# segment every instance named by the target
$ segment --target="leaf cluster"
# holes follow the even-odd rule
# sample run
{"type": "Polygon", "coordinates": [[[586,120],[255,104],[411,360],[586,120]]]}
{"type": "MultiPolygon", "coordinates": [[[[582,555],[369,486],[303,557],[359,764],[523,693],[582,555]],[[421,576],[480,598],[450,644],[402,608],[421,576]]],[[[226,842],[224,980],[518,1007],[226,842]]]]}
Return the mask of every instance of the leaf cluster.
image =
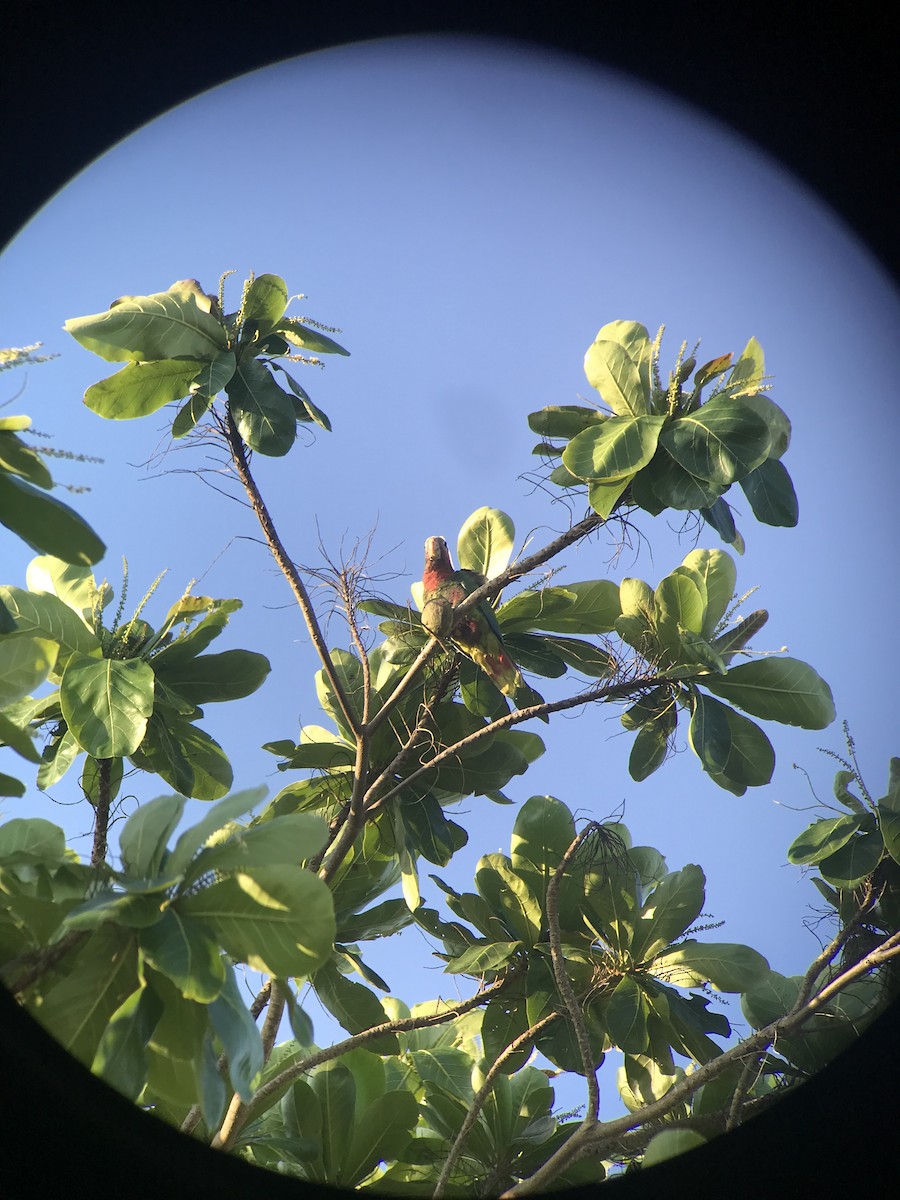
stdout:
{"type": "Polygon", "coordinates": [[[528,416],[531,429],[545,438],[533,452],[558,463],[550,473],[550,483],[570,491],[585,488],[590,506],[605,519],[621,503],[632,504],[655,516],[668,509],[697,511],[740,554],[744,544],[724,495],[734,483],[740,484],[756,518],[770,525],[793,527],[798,521],[797,498],[789,475],[780,460],[790,444],[791,426],[786,414],[766,395],[763,350],[753,337],[736,361],[729,352],[698,366],[694,354],[685,359],[685,343],[664,387],[659,378],[659,357],[662,327],[652,343],[646,328],[638,322],[618,320],[602,326],[584,358],[585,374],[605,406],[548,406],[528,416]],[[710,385],[714,388],[707,399],[702,394],[710,385]]]}

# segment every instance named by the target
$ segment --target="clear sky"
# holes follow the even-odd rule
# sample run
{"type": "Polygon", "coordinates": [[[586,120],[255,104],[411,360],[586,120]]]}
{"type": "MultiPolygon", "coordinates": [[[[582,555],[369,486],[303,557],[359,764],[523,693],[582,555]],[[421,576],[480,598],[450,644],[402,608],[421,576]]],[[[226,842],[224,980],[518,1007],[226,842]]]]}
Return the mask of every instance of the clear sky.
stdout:
{"type": "MultiPolygon", "coordinates": [[[[889,756],[900,752],[891,693],[898,666],[896,533],[888,526],[900,506],[894,447],[898,295],[878,265],[821,202],[756,149],[680,101],[614,72],[497,42],[445,37],[374,42],[300,57],[224,85],[161,117],[106,154],[56,196],[0,256],[0,345],[41,341],[59,360],[28,370],[26,390],[5,411],[26,413],[63,449],[104,457],[103,466],[52,463],[56,479],[92,488],[72,501],[108,543],[108,556],[96,571],[118,587],[125,554],[135,603],[163,567],[169,572],[145,615],[159,620],[190,578],[202,578],[201,592],[245,600],[216,649],[242,646],[269,654],[274,670],[259,694],[220,710],[209,705],[205,725],[233,759],[236,787],[287,782],[260,746],[320,720],[311,676],[316,666],[286,585],[261,547],[250,515],[190,473],[217,463],[164,441],[162,419],[105,423],[82,406],[84,389],[113,370],[61,331],[66,318],[101,311],[118,295],[162,291],[178,278],[196,277],[212,292],[222,271],[236,268],[232,299],[249,271],[277,273],[306,298],[289,309],[336,326],[351,355],[301,379],[335,424],[280,460],[255,459],[254,467],[288,549],[300,563],[317,565],[319,537],[333,557],[373,530],[372,569],[379,591],[403,602],[420,573],[424,537],[442,533],[452,545],[467,514],[485,503],[509,512],[521,537],[548,538],[569,524],[569,513],[522,477],[535,469],[527,412],[591,395],[581,359],[600,326],[619,317],[667,327],[662,364],[670,365],[683,338],[709,358],[760,339],[777,400],[794,424],[787,460],[801,503],[795,530],[770,529],[743,515],[747,552],[738,562],[738,588],[761,585],[749,607],[767,607],[771,621],[755,644],[809,661],[833,686],[839,722],[820,734],[767,725],[778,758],[772,785],[736,798],[712,785],[687,747],[643,785],[626,773],[630,744],[611,705],[539,725],[548,753],[505,790],[518,803],[535,793],[554,793],[582,816],[622,815],[636,842],[659,847],[672,869],[697,861],[708,875],[706,912],[727,923],[712,937],[754,945],[783,973],[803,972],[819,944],[805,927],[819,894],[785,859],[790,840],[817,815],[798,762],[827,801],[835,765],[815,747],[844,751],[839,721],[849,719],[869,788],[882,794],[889,756]]],[[[614,561],[602,539],[579,548],[559,581],[638,575],[654,585],[696,544],[664,519],[642,518],[643,544],[614,561]]],[[[407,1002],[455,993],[456,980],[438,975],[421,934],[412,929],[395,944],[373,943],[365,955],[407,1002]]],[[[462,807],[471,842],[442,876],[468,887],[479,854],[507,848],[515,811],[476,797],[462,807]]],[[[75,770],[51,792],[4,804],[1,815],[41,815],[64,825],[82,852],[90,852],[75,770]]],[[[22,584],[29,552],[0,532],[3,581],[22,584]]],[[[166,786],[146,776],[131,783],[138,801],[159,795],[166,786]]],[[[3,376],[0,403],[23,384],[22,371],[3,376]]],[[[331,1028],[312,1005],[318,1039],[331,1028]]],[[[7,750],[0,768],[14,773],[19,764],[7,750]]],[[[721,544],[706,526],[699,545],[721,544]]],[[[742,1023],[735,1000],[725,1012],[742,1023]]]]}

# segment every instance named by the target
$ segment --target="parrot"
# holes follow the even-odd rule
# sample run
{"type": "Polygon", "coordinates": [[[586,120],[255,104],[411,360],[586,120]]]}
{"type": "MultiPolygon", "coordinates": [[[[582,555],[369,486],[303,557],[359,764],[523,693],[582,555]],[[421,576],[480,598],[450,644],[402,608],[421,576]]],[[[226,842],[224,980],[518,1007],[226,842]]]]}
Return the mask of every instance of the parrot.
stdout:
{"type": "Polygon", "coordinates": [[[523,683],[521,674],[504,649],[502,636],[491,605],[485,600],[464,615],[460,621],[452,624],[452,610],[486,580],[478,572],[465,569],[454,570],[446,542],[442,537],[434,536],[425,540],[425,565],[423,575],[424,602],[421,617],[423,626],[436,637],[449,636],[450,641],[482,669],[500,691],[509,696],[514,696],[523,683]]]}

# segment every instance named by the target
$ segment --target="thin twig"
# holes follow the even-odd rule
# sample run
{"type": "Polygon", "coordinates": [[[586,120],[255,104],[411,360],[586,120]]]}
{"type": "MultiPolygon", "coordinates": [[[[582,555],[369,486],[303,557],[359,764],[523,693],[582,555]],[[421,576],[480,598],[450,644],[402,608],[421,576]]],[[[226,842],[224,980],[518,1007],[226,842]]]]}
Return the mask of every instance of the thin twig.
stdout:
{"type": "Polygon", "coordinates": [[[433,1192],[434,1200],[438,1200],[442,1196],[448,1180],[462,1152],[469,1134],[476,1122],[486,1100],[492,1089],[496,1078],[506,1061],[522,1048],[532,1042],[538,1033],[559,1019],[561,1014],[553,1012],[540,1019],[519,1035],[500,1052],[487,1073],[481,1086],[471,1101],[469,1109],[448,1153],[433,1192]]]}
{"type": "Polygon", "coordinates": [[[508,986],[513,976],[509,974],[489,985],[468,999],[443,1012],[389,1021],[373,1027],[293,1063],[261,1087],[246,1105],[230,1128],[227,1136],[213,1143],[217,1148],[231,1149],[241,1127],[268,1107],[269,1098],[302,1075],[323,1063],[330,1061],[359,1046],[365,1046],[378,1037],[428,1028],[451,1021],[481,1005],[508,986]]]}
{"type": "Polygon", "coordinates": [[[311,640],[322,663],[323,670],[349,728],[358,737],[360,723],[350,704],[336,671],[307,590],[293,560],[288,555],[280,539],[266,505],[250,471],[244,444],[234,422],[230,409],[226,413],[224,430],[231,452],[233,463],[253,509],[274,559],[290,585],[300,608],[311,640]]]}
{"type": "Polygon", "coordinates": [[[638,690],[649,688],[662,681],[658,675],[649,675],[614,684],[596,684],[576,695],[558,701],[546,702],[515,710],[483,726],[438,753],[428,762],[381,795],[372,803],[369,811],[373,812],[383,807],[387,801],[446,760],[498,731],[537,717],[566,710],[587,703],[611,700],[627,696],[638,690]]]}

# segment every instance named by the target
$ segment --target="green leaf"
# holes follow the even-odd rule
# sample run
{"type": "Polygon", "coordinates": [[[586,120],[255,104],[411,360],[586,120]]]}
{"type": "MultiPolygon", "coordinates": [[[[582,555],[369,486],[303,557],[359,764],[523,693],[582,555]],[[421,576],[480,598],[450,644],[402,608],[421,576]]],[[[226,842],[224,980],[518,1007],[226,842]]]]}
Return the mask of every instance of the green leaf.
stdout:
{"type": "Polygon", "coordinates": [[[523,942],[518,941],[480,941],[470,946],[462,953],[451,960],[445,967],[445,974],[467,974],[476,978],[493,971],[509,962],[516,952],[523,947],[523,942]]]}
{"type": "Polygon", "coordinates": [[[738,400],[721,395],[714,398],[694,412],[671,421],[660,435],[659,442],[676,462],[688,472],[700,479],[726,486],[747,475],[767,458],[772,442],[772,435],[764,420],[747,405],[738,400]]]}
{"type": "Polygon", "coordinates": [[[190,722],[168,714],[164,718],[155,712],[148,724],[146,735],[138,750],[130,755],[132,762],[141,769],[156,774],[182,795],[202,800],[218,800],[228,792],[233,782],[233,772],[228,759],[221,747],[210,736],[190,722]]]}
{"type": "Polygon", "coordinates": [[[670,721],[664,720],[649,722],[639,729],[629,756],[628,770],[631,778],[639,783],[647,778],[662,765],[668,752],[668,740],[671,732],[669,728],[670,721]]]}
{"type": "Polygon", "coordinates": [[[626,975],[621,978],[611,994],[606,1009],[606,1020],[608,1032],[611,1039],[625,1053],[644,1053],[648,1047],[647,1016],[647,1003],[642,990],[631,976],[626,975]]]}
{"type": "Polygon", "coordinates": [[[192,862],[186,874],[189,881],[214,871],[220,875],[241,871],[254,875],[257,868],[284,863],[300,864],[323,847],[329,834],[326,823],[321,816],[305,813],[295,813],[280,816],[248,828],[239,828],[222,840],[217,840],[199,853],[192,862]]]}
{"type": "Polygon", "coordinates": [[[352,1188],[372,1172],[379,1162],[389,1162],[402,1156],[419,1116],[419,1104],[411,1090],[387,1090],[370,1103],[355,1120],[351,1140],[343,1161],[339,1182],[343,1188],[352,1188]]]}
{"type": "Polygon", "coordinates": [[[534,945],[540,935],[542,923],[542,913],[540,903],[525,882],[513,869],[511,861],[504,855],[495,853],[482,856],[476,865],[475,880],[478,891],[495,914],[500,917],[512,932],[529,946],[534,945]]]}
{"type": "Polygon", "coordinates": [[[333,353],[348,357],[350,352],[329,337],[305,324],[302,318],[285,318],[278,323],[277,329],[291,344],[316,354],[321,353],[333,353]]]}
{"type": "MultiPolygon", "coordinates": [[[[15,621],[17,634],[37,637],[55,641],[65,652],[78,651],[87,654],[99,651],[99,640],[65,600],[44,590],[38,592],[25,590],[11,586],[0,586],[0,598],[15,621]]],[[[40,563],[42,559],[35,559],[32,563],[40,563]]],[[[42,561],[56,562],[55,558],[42,561]]]]}
{"type": "Polygon", "coordinates": [[[145,1085],[147,1074],[147,1057],[146,1048],[161,1017],[163,1006],[157,994],[151,988],[143,987],[135,991],[123,1002],[112,1016],[99,1042],[91,1067],[91,1071],[135,1103],[145,1085]]]}
{"type": "MultiPolygon", "coordinates": [[[[205,400],[208,408],[214,398],[227,384],[233,376],[236,364],[235,354],[231,349],[219,353],[213,360],[204,362],[192,382],[191,387],[192,398],[205,400]]],[[[203,414],[198,412],[196,420],[203,414]]]]}
{"type": "MultiPolygon", "coordinates": [[[[365,986],[348,979],[339,972],[333,962],[327,962],[315,974],[312,980],[313,988],[324,1006],[347,1032],[355,1034],[386,1023],[388,1018],[377,996],[365,986]]],[[[395,1034],[378,1037],[367,1044],[369,1049],[380,1054],[399,1054],[399,1044],[395,1034]]]]}
{"type": "Polygon", "coordinates": [[[668,506],[682,511],[702,509],[711,505],[727,490],[728,485],[703,479],[691,473],[678,463],[661,445],[654,457],[634,481],[633,494],[636,502],[655,516],[668,506]]]}
{"type": "MultiPolygon", "coordinates": [[[[554,595],[563,594],[570,600],[566,606],[546,605],[540,610],[535,626],[544,631],[580,635],[609,633],[615,628],[615,622],[621,611],[618,587],[610,580],[594,580],[568,584],[563,588],[550,588],[534,593],[520,593],[521,597],[527,595],[547,596],[548,592],[554,595]]],[[[519,599],[518,595],[509,604],[513,604],[519,599]]]]}
{"type": "Polygon", "coordinates": [[[631,475],[649,463],[655,452],[666,417],[659,415],[645,415],[636,417],[624,416],[612,417],[601,426],[588,429],[571,440],[562,455],[563,465],[574,475],[581,479],[610,481],[631,475]]]}
{"type": "Polygon", "coordinates": [[[574,638],[558,637],[545,637],[543,640],[548,648],[557,655],[568,665],[585,675],[595,678],[605,678],[615,671],[615,663],[610,652],[595,644],[574,638]]]}
{"type": "Polygon", "coordinates": [[[546,622],[567,611],[573,604],[576,598],[575,593],[563,588],[550,587],[538,590],[526,590],[518,593],[496,610],[496,618],[504,634],[546,627],[546,622]]]}
{"type": "MultiPolygon", "coordinates": [[[[30,730],[22,727],[13,721],[4,713],[0,711],[0,745],[8,745],[17,752],[20,756],[33,763],[41,762],[41,756],[35,748],[30,730]]],[[[0,692],[4,686],[0,682],[0,692]]],[[[2,652],[0,652],[0,661],[2,661],[2,652]]]]}
{"type": "Polygon", "coordinates": [[[169,403],[187,396],[194,380],[204,364],[198,361],[179,359],[142,362],[131,362],[113,375],[89,387],[84,395],[84,403],[89,409],[105,419],[126,420],[147,416],[169,403]]]}
{"type": "Polygon", "coordinates": [[[769,970],[769,964],[761,954],[746,945],[725,943],[702,943],[689,939],[665,951],[654,959],[650,970],[675,987],[693,988],[708,982],[718,991],[734,993],[744,992],[761,980],[769,970]]]}
{"type": "Polygon", "coordinates": [[[284,978],[310,975],[330,956],[335,933],[335,921],[331,894],[325,884],[309,871],[286,864],[255,869],[252,875],[239,873],[177,901],[177,910],[192,918],[204,921],[230,955],[256,969],[284,978]]]}
{"type": "MultiPolygon", "coordinates": [[[[895,790],[890,789],[888,794],[877,802],[878,822],[885,848],[895,862],[900,862],[900,799],[895,790]]],[[[900,759],[895,758],[891,760],[892,776],[891,782],[894,782],[895,767],[900,764],[900,759]]]]}
{"type": "Polygon", "coordinates": [[[605,403],[618,415],[636,417],[649,412],[649,399],[641,380],[638,368],[626,349],[618,342],[602,339],[598,336],[585,353],[584,367],[587,380],[600,394],[605,403]]]}
{"type": "Polygon", "coordinates": [[[14,432],[0,426],[0,471],[19,476],[34,485],[46,490],[53,486],[52,476],[38,452],[21,441],[14,432]]]}
{"type": "Polygon", "coordinates": [[[796,865],[818,862],[833,853],[850,840],[860,829],[859,818],[847,816],[842,817],[816,821],[794,839],[787,853],[788,861],[796,865]]]}
{"type": "MultiPolygon", "coordinates": [[[[722,713],[728,726],[729,750],[724,766],[720,772],[708,770],[714,782],[737,795],[742,795],[748,786],[762,786],[770,782],[774,770],[775,756],[771,743],[765,733],[754,723],[726,705],[721,705],[722,713]]],[[[705,698],[707,705],[718,703],[705,698]]]]}
{"type": "Polygon", "coordinates": [[[831,689],[811,666],[800,660],[786,657],[756,660],[730,669],[725,677],[704,680],[704,686],[716,695],[735,704],[752,715],[808,729],[823,729],[836,718],[831,689]]]}
{"type": "Polygon", "coordinates": [[[756,337],[751,337],[733,367],[723,390],[726,396],[744,396],[757,394],[765,378],[764,369],[764,357],[762,348],[756,337]]]}
{"type": "Polygon", "coordinates": [[[853,793],[849,791],[848,784],[856,781],[856,777],[853,772],[845,770],[839,770],[835,776],[833,784],[834,795],[838,801],[860,816],[866,815],[870,810],[853,793]]]}
{"type": "Polygon", "coordinates": [[[63,725],[60,734],[60,726],[56,727],[44,748],[41,757],[41,765],[37,773],[37,785],[43,792],[60,781],[82,750],[68,729],[63,725]]]}
{"type": "Polygon", "coordinates": [[[261,331],[266,331],[274,327],[283,315],[288,303],[288,293],[286,284],[282,278],[273,274],[263,274],[252,279],[243,298],[242,311],[245,321],[255,322],[261,331]]]}
{"type": "Polygon", "coordinates": [[[210,312],[208,306],[199,307],[196,291],[178,282],[165,292],[144,296],[123,297],[103,313],[66,320],[64,327],[80,344],[107,361],[154,361],[170,359],[211,359],[227,347],[224,327],[210,312]]]}
{"type": "Polygon", "coordinates": [[[790,1010],[796,1001],[803,978],[798,976],[788,978],[771,969],[766,976],[741,995],[741,1008],[744,1015],[754,1029],[760,1029],[783,1016],[790,1010]]]}
{"type": "Polygon", "coordinates": [[[260,1032],[248,1009],[244,998],[239,991],[233,968],[228,968],[219,994],[209,1006],[209,1020],[219,1039],[227,1059],[229,1078],[235,1090],[246,1103],[252,1095],[252,1082],[264,1065],[264,1055],[260,1032]]]}
{"type": "Polygon", "coordinates": [[[533,870],[542,878],[544,891],[555,870],[575,836],[574,820],[568,807],[553,796],[533,796],[519,808],[514,825],[511,843],[511,864],[514,871],[523,868],[533,870]]]}
{"type": "Polygon", "coordinates": [[[221,994],[226,975],[226,967],[218,946],[199,923],[186,918],[170,907],[155,924],[141,930],[140,937],[142,953],[150,965],[173,982],[186,999],[208,1004],[221,994]]]}
{"type": "Polygon", "coordinates": [[[341,942],[355,942],[392,936],[418,918],[419,911],[414,918],[402,899],[390,899],[358,914],[350,914],[339,922],[337,932],[337,940],[341,942]]]}
{"type": "Polygon", "coordinates": [[[729,554],[720,550],[696,549],[688,554],[683,561],[683,565],[700,575],[706,588],[706,612],[700,632],[707,639],[714,634],[730,605],[735,592],[737,571],[734,562],[729,554]]]}
{"type": "Polygon", "coordinates": [[[306,391],[287,371],[281,364],[271,361],[269,366],[283,374],[293,394],[293,403],[295,416],[297,420],[308,422],[312,421],[330,433],[332,427],[330,420],[326,414],[314,404],[306,391]]]}
{"type": "Polygon", "coordinates": [[[757,519],[771,526],[792,527],[797,526],[799,515],[798,501],[789,473],[779,461],[770,457],[739,481],[757,519]]]}
{"type": "Polygon", "coordinates": [[[106,546],[87,523],[70,507],[18,477],[0,473],[0,523],[10,530],[38,553],[48,553],[72,563],[94,564],[102,559],[106,551],[106,546]]]}
{"type": "Polygon", "coordinates": [[[791,438],[791,424],[786,414],[770,397],[762,393],[743,393],[740,402],[750,408],[765,421],[769,429],[772,442],[769,453],[769,459],[780,459],[789,447],[791,438]]]}
{"type": "Polygon", "coordinates": [[[691,747],[701,762],[705,771],[715,775],[723,772],[728,762],[731,751],[731,740],[730,727],[727,717],[727,706],[697,691],[694,696],[694,700],[689,729],[689,740],[691,747]]]}
{"type": "Polygon", "coordinates": [[[169,668],[177,662],[183,662],[196,657],[220,634],[227,624],[230,614],[243,607],[239,599],[215,600],[209,597],[189,596],[184,598],[169,611],[164,626],[172,625],[180,621],[189,622],[202,613],[206,613],[195,627],[180,632],[172,643],[153,655],[153,669],[159,671],[163,663],[169,668]]]}
{"type": "Polygon", "coordinates": [[[6,708],[29,696],[47,677],[53,668],[57,657],[58,647],[54,642],[42,638],[9,636],[0,640],[0,707],[6,708]]]}
{"type": "MultiPolygon", "coordinates": [[[[506,1048],[530,1027],[525,997],[501,995],[490,998],[485,1008],[481,1025],[481,1034],[485,1063],[493,1063],[506,1048]]],[[[505,1076],[519,1070],[528,1061],[534,1043],[526,1043],[515,1053],[504,1060],[500,1070],[505,1076]]]]}
{"type": "Polygon", "coordinates": [[[22,864],[53,864],[62,862],[66,854],[65,834],[59,827],[42,818],[10,818],[0,825],[0,863],[4,868],[22,864]]]}
{"type": "Polygon", "coordinates": [[[133,933],[118,926],[108,924],[95,931],[71,961],[72,970],[45,994],[41,1004],[32,1014],[71,1054],[88,1065],[92,1062],[101,1039],[113,1015],[128,996],[138,987],[136,942],[133,933]]]}
{"type": "Polygon", "coordinates": [[[154,877],[160,870],[168,839],[181,818],[185,802],[182,797],[169,795],[157,798],[140,806],[127,820],[121,831],[119,842],[124,871],[134,878],[154,877]]]}
{"type": "Polygon", "coordinates": [[[464,523],[458,535],[457,556],[460,568],[475,571],[490,579],[504,570],[509,562],[514,543],[515,531],[512,519],[500,510],[483,506],[470,515],[464,523]]]}
{"type": "Polygon", "coordinates": [[[66,667],[60,687],[60,702],[64,718],[79,744],[89,754],[97,759],[122,757],[132,754],[142,742],[153,707],[154,695],[154,671],[147,663],[136,659],[121,660],[98,659],[79,653],[73,653],[66,667]]]}
{"type": "Polygon", "coordinates": [[[231,821],[244,814],[265,798],[267,791],[265,785],[235,793],[210,806],[201,820],[184,831],[178,838],[173,849],[166,858],[165,869],[175,876],[185,872],[190,862],[211,835],[231,821]]]}
{"type": "Polygon", "coordinates": [[[721,497],[708,507],[704,506],[699,509],[699,513],[708,524],[717,531],[725,543],[733,546],[738,554],[743,554],[745,546],[744,539],[737,530],[735,526],[730,505],[721,497]]]}
{"type": "Polygon", "coordinates": [[[610,516],[622,496],[634,479],[634,475],[627,475],[622,478],[609,482],[590,481],[588,485],[588,500],[594,512],[606,519],[610,516]]]}
{"type": "Polygon", "coordinates": [[[186,662],[175,663],[167,667],[164,661],[158,665],[157,674],[165,683],[194,705],[238,699],[251,694],[260,687],[271,669],[270,663],[264,655],[247,650],[235,649],[220,653],[199,656],[186,662]]]}
{"type": "Polygon", "coordinates": [[[685,574],[674,572],[663,579],[654,592],[657,634],[662,644],[674,655],[678,656],[682,642],[678,627],[682,627],[699,636],[703,627],[706,610],[706,596],[702,581],[698,577],[696,581],[685,574]]]}
{"type": "Polygon", "coordinates": [[[707,1139],[693,1129],[675,1129],[663,1131],[654,1135],[648,1144],[641,1161],[642,1168],[647,1168],[677,1156],[699,1146],[706,1144],[707,1139]]]}
{"type": "Polygon", "coordinates": [[[276,383],[268,369],[258,359],[246,358],[239,361],[234,375],[226,388],[230,411],[242,440],[252,449],[264,455],[277,457],[287,454],[294,442],[296,433],[296,419],[290,398],[276,383]]]}
{"type": "Polygon", "coordinates": [[[835,886],[846,889],[855,888],[874,871],[884,852],[884,842],[880,833],[870,832],[851,839],[832,854],[818,862],[819,871],[824,879],[835,886]]]}
{"type": "Polygon", "coordinates": [[[544,437],[570,439],[594,424],[599,424],[608,419],[608,415],[595,408],[573,405],[547,406],[528,415],[528,424],[532,431],[544,437]]]}
{"type": "Polygon", "coordinates": [[[683,933],[699,917],[705,898],[705,877],[701,867],[689,863],[681,870],[666,875],[645,901],[635,930],[632,952],[635,961],[648,961],[683,933]]]}
{"type": "Polygon", "coordinates": [[[520,668],[550,678],[557,678],[566,673],[566,664],[563,658],[555,652],[549,644],[549,640],[538,635],[525,633],[515,633],[505,636],[504,641],[510,655],[520,668]]]}

